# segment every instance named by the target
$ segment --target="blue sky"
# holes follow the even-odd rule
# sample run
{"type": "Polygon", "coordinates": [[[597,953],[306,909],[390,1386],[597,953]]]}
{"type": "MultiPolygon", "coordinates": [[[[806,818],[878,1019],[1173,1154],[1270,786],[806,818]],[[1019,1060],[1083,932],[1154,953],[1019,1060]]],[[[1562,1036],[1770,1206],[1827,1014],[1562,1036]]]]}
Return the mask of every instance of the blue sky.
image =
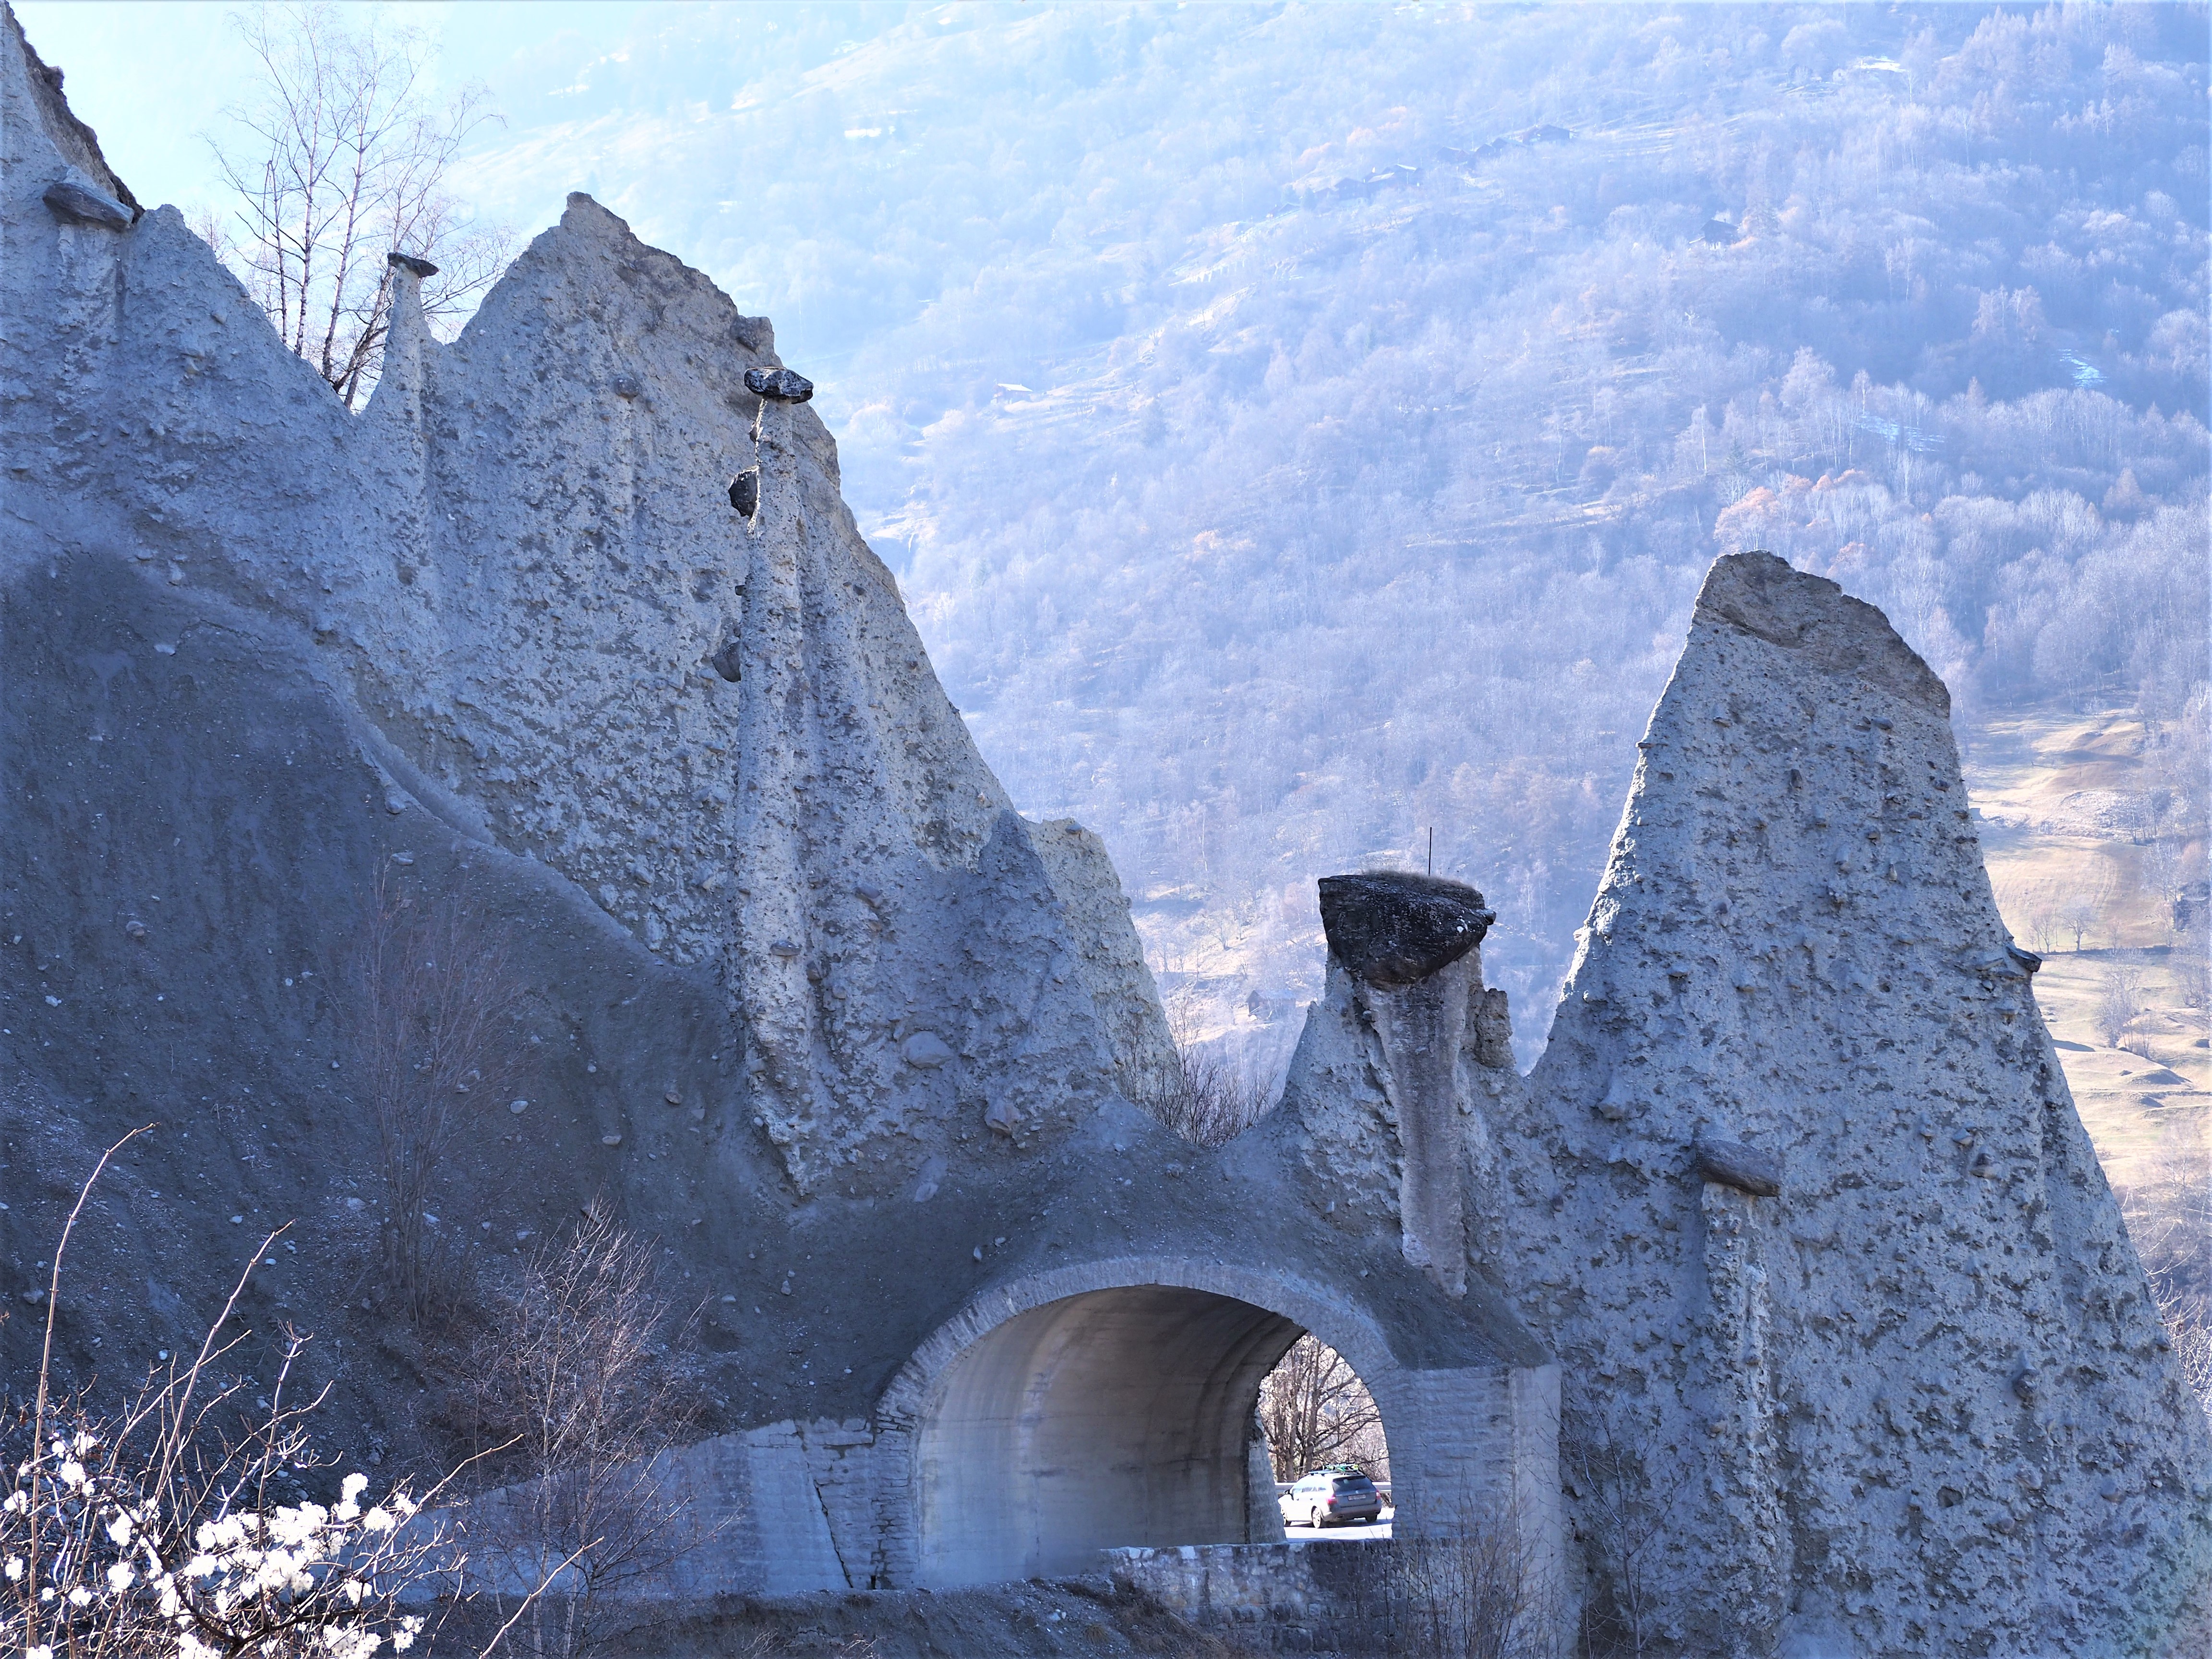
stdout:
{"type": "MultiPolygon", "coordinates": [[[[88,3],[84,0],[25,0],[15,8],[27,37],[44,58],[64,67],[71,107],[99,132],[110,164],[148,204],[211,203],[222,194],[207,140],[224,128],[224,109],[247,83],[252,69],[229,21],[239,6],[187,0],[161,3],[88,3]]],[[[506,131],[487,135],[488,148],[513,140],[522,125],[556,118],[564,88],[573,87],[593,63],[621,52],[639,15],[655,9],[629,0],[480,0],[475,3],[400,3],[382,8],[387,20],[422,29],[441,44],[435,69],[444,82],[487,82],[510,118],[506,131]]],[[[558,215],[558,194],[532,217],[531,227],[558,215]]],[[[510,217],[526,204],[483,204],[510,217]]],[[[466,169],[454,179],[459,194],[471,195],[466,169]]]]}

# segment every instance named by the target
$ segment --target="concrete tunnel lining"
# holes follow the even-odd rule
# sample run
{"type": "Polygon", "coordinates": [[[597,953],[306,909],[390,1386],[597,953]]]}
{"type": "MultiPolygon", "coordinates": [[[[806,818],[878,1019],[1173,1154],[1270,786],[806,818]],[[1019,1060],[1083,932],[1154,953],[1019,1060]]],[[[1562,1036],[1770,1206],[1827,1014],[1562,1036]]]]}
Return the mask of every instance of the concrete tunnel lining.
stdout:
{"type": "Polygon", "coordinates": [[[1103,1547],[1249,1542],[1253,1512],[1249,1434],[1261,1383],[1305,1328],[1282,1315],[1226,1295],[1180,1286],[1142,1284],[1087,1291],[1021,1312],[983,1334],[939,1376],[916,1436],[915,1477],[922,1582],[940,1586],[1090,1571],[1103,1547]]]}

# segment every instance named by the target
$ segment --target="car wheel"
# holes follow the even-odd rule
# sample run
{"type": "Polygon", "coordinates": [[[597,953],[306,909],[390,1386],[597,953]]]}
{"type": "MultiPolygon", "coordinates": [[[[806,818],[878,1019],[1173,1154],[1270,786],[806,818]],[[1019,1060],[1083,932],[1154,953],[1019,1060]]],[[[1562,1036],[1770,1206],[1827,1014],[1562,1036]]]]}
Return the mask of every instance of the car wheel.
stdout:
{"type": "Polygon", "coordinates": [[[1322,1512],[1317,1506],[1310,1510],[1309,1523],[1316,1531],[1321,1530],[1324,1524],[1322,1512]]]}

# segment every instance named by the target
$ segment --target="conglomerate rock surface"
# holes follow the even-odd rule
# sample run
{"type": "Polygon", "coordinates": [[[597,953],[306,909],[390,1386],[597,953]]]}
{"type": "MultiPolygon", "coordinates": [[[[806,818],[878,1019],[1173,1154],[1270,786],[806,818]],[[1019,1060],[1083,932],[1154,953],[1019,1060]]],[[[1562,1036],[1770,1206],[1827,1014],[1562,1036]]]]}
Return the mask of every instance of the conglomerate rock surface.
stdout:
{"type": "MultiPolygon", "coordinates": [[[[313,1419],[323,1451],[392,1474],[454,1456],[457,1352],[532,1252],[589,1207],[657,1242],[664,1291],[703,1347],[694,1443],[662,1474],[697,1526],[662,1596],[984,1583],[1090,1566],[1100,1545],[1242,1541],[1279,1521],[1251,1429],[1260,1379],[1306,1328],[1353,1354],[1401,1426],[1402,1516],[1450,1517],[1503,1480],[1532,1494],[1538,1547],[1557,1544],[1549,1360],[1494,1291],[1455,1294],[1384,1243],[1351,1252],[1282,1198],[1285,1151],[1252,1137],[1230,1152],[1189,1146],[1147,1113],[1180,1074],[1120,887],[1096,836],[1015,814],[936,680],[895,587],[839,499],[836,447],[757,319],[583,196],[513,264],[454,343],[427,335],[413,266],[392,259],[393,324],[372,401],[349,412],[169,207],[140,214],[0,7],[0,1290],[24,1306],[99,1149],[152,1121],[106,1176],[70,1249],[56,1329],[58,1382],[102,1391],[198,1337],[249,1263],[231,1363],[258,1370],[286,1323],[314,1334],[294,1383],[331,1390],[313,1419]],[[408,1073],[365,1022],[356,969],[373,938],[399,938],[423,995],[496,1004],[483,1060],[454,1082],[454,1136],[424,1217],[437,1306],[418,1329],[388,1295],[375,1077],[408,1073]]],[[[36,1367],[38,1330],[0,1323],[6,1386],[36,1367]]]]}
{"type": "Polygon", "coordinates": [[[2168,1340],[2029,988],[2035,958],[2014,948],[1997,914],[1970,817],[1943,688],[1874,609],[1764,553],[1720,559],[1700,595],[1686,651],[1645,733],[1636,780],[1543,1058],[1525,1079],[1510,1064],[1501,994],[1481,988],[1478,952],[1409,988],[1380,992],[1335,963],[1293,1067],[1285,1104],[1307,1123],[1307,1160],[1348,1198],[1331,1219],[1442,1258],[1408,1197],[1442,1115],[1459,1117],[1467,1271],[1499,1285],[1562,1364],[1562,1478],[1587,1577],[1591,1627],[1626,1650],[1723,1654],[2182,1654],[2201,1634],[2212,1579],[2212,1440],[2168,1340]],[[1426,984],[1449,1009],[1412,1022],[1397,1005],[1426,984]]]}
{"type": "Polygon", "coordinates": [[[2014,948],[1996,910],[1967,805],[1945,690],[1873,609],[1764,555],[1720,560],[1701,593],[1686,649],[1644,737],[1637,778],[1545,1057],[1531,1078],[1508,1274],[1571,1375],[1569,1475],[1593,1519],[1636,1485],[1613,1547],[1655,1528],[1645,1571],[1676,1580],[1688,1628],[1749,1648],[1764,1631],[1855,1639],[1863,1651],[2091,1653],[2158,1650],[2212,1572],[2212,1442],[2172,1352],[2029,987],[2033,960],[2014,948]],[[1762,1199],[1692,1170],[1698,1140],[1745,1143],[1781,1165],[1780,1194],[1762,1199]]]}

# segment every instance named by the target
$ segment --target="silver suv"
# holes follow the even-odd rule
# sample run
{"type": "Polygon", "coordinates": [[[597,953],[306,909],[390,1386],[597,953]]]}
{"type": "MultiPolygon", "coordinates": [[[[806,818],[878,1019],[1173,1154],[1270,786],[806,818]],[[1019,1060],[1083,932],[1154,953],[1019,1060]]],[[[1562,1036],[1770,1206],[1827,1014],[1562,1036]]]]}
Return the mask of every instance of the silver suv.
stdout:
{"type": "Polygon", "coordinates": [[[1340,1467],[1312,1473],[1294,1485],[1280,1499],[1288,1525],[1308,1524],[1317,1528],[1330,1522],[1369,1523],[1380,1519],[1382,1506],[1381,1495],[1370,1477],[1356,1469],[1340,1467]]]}

